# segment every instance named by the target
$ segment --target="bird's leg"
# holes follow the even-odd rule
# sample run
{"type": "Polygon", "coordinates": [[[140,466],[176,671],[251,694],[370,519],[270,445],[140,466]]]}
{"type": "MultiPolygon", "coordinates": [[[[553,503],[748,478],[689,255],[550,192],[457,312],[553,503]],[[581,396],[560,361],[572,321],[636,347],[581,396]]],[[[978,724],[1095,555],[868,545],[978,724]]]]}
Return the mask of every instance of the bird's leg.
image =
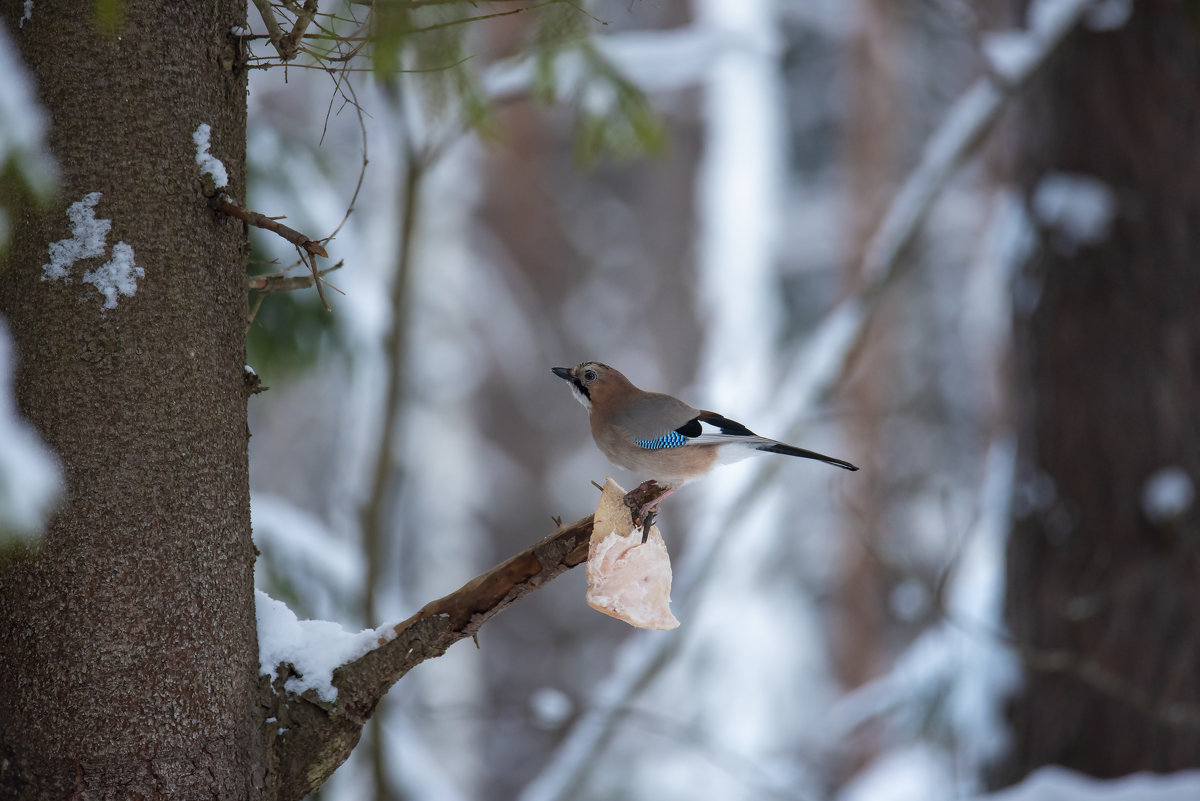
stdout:
{"type": "Polygon", "coordinates": [[[648,480],[625,495],[624,502],[630,508],[634,524],[643,529],[643,544],[646,540],[650,529],[657,515],[656,508],[663,498],[674,492],[677,488],[666,485],[659,485],[655,480],[648,480]]]}

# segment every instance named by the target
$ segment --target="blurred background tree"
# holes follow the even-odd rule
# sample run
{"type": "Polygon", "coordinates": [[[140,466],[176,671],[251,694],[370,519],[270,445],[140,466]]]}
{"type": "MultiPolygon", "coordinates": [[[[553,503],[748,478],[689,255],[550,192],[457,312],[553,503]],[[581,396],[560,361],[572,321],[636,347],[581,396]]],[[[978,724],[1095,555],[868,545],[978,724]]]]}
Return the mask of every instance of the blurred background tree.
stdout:
{"type": "Polygon", "coordinates": [[[1030,87],[1013,116],[1008,160],[1013,180],[1032,208],[1038,234],[1015,277],[1014,320],[1016,355],[1014,402],[1019,434],[1017,507],[1007,552],[1006,613],[1015,640],[1030,648],[1026,681],[1009,706],[1014,748],[995,778],[1007,784],[1042,764],[1064,765],[1100,777],[1196,767],[1200,756],[1200,688],[1191,678],[1200,673],[1200,632],[1193,619],[1200,600],[1200,518],[1193,503],[1195,477],[1200,474],[1200,319],[1193,305],[1200,296],[1200,166],[1192,155],[1200,121],[1200,18],[1194,3],[1144,2],[1121,24],[1076,33],[1030,87]]]}

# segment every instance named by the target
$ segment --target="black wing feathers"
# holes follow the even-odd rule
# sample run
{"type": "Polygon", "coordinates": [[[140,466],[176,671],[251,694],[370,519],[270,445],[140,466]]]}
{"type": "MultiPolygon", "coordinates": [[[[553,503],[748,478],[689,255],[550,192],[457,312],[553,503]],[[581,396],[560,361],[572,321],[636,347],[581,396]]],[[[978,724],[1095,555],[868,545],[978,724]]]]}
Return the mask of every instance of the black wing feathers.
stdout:
{"type": "Polygon", "coordinates": [[[719,429],[722,434],[729,436],[757,436],[743,425],[714,412],[701,410],[697,417],[692,419],[682,426],[678,427],[675,431],[687,438],[695,438],[701,436],[704,432],[702,422],[719,429]]]}
{"type": "Polygon", "coordinates": [[[701,410],[699,416],[688,425],[696,424],[697,429],[699,429],[699,423],[703,422],[715,426],[720,429],[722,433],[731,436],[756,436],[753,432],[743,425],[714,412],[701,410]]]}
{"type": "MultiPolygon", "coordinates": [[[[743,425],[714,412],[701,410],[698,417],[676,430],[686,437],[694,437],[700,435],[702,422],[718,428],[725,436],[759,437],[743,425]]],[[[797,457],[818,460],[851,471],[856,471],[859,469],[849,462],[812,451],[785,444],[759,438],[764,444],[758,445],[758,450],[797,457]]]]}

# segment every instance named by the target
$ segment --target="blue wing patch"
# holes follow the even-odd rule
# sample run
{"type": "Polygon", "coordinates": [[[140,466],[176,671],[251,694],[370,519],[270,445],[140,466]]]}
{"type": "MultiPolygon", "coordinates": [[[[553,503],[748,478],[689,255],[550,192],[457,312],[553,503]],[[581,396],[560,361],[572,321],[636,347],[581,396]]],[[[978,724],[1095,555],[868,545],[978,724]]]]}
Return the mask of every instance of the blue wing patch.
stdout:
{"type": "Polygon", "coordinates": [[[654,450],[681,447],[686,443],[686,437],[677,431],[672,431],[656,439],[650,440],[638,440],[634,443],[642,448],[654,450]]]}

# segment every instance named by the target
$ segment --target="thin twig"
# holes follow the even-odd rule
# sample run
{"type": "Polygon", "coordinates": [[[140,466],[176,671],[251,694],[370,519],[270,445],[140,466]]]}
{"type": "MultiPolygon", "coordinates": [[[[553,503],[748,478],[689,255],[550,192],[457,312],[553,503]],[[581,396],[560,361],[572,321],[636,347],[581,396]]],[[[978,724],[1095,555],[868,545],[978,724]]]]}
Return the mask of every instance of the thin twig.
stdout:
{"type": "MultiPolygon", "coordinates": [[[[273,273],[251,276],[247,277],[247,289],[256,292],[250,304],[246,318],[247,330],[252,326],[258,312],[267,295],[280,291],[309,288],[317,281],[311,274],[297,276],[287,276],[286,273],[303,262],[298,261],[288,267],[273,273]]],[[[321,283],[329,286],[340,293],[339,289],[323,279],[326,274],[342,267],[344,262],[340,262],[319,272],[321,283]]]]}
{"type": "Polygon", "coordinates": [[[406,33],[424,33],[432,31],[490,19],[510,16],[563,2],[565,0],[545,0],[545,1],[520,8],[445,21],[417,28],[409,29],[406,33]]]}
{"type": "Polygon", "coordinates": [[[260,213],[244,209],[233,202],[228,195],[221,193],[210,199],[210,205],[215,209],[252,225],[275,233],[302,250],[315,256],[328,257],[328,253],[320,243],[293,229],[278,222],[276,218],[268,217],[260,213]]]}
{"type": "Polygon", "coordinates": [[[309,267],[321,304],[326,312],[332,311],[324,292],[323,281],[316,265],[315,256],[302,250],[298,246],[297,253],[300,259],[305,265],[309,267]]]}
{"type": "MultiPolygon", "coordinates": [[[[288,69],[303,69],[329,71],[330,67],[319,64],[313,64],[295,63],[283,64],[271,57],[253,57],[250,61],[259,63],[248,63],[246,68],[263,70],[282,67],[288,69]]],[[[414,74],[443,72],[458,66],[472,59],[474,55],[468,55],[451,63],[435,67],[426,68],[390,69],[387,74],[414,74]]],[[[339,67],[339,71],[363,73],[373,73],[377,70],[370,67],[353,67],[345,66],[339,67]]],[[[335,62],[349,60],[349,57],[331,57],[325,56],[323,60],[335,62]]],[[[316,54],[308,53],[316,58],[316,54]]]]}
{"type": "MultiPolygon", "coordinates": [[[[290,291],[311,288],[314,284],[314,277],[310,274],[287,276],[283,270],[271,273],[247,276],[246,283],[246,288],[265,295],[280,291],[290,291]]],[[[334,265],[318,272],[322,278],[327,274],[339,269],[344,265],[344,261],[340,261],[334,265]]]]}
{"type": "Polygon", "coordinates": [[[330,241],[337,235],[348,220],[355,207],[362,186],[369,161],[367,148],[368,140],[362,108],[357,101],[357,97],[351,82],[347,79],[346,86],[354,101],[353,104],[359,121],[362,144],[362,161],[360,171],[354,191],[343,217],[336,227],[323,241],[330,241]]]}

